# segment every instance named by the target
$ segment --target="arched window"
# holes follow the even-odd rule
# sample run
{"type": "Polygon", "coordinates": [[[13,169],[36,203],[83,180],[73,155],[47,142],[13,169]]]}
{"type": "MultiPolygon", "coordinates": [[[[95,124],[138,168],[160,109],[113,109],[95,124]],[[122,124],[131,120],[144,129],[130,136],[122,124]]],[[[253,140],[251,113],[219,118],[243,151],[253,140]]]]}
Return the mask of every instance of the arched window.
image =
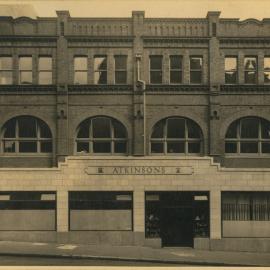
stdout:
{"type": "Polygon", "coordinates": [[[177,117],[172,117],[160,121],[154,126],[153,131],[151,137],[151,153],[154,154],[191,154],[200,154],[202,151],[202,133],[200,127],[194,122],[188,119],[177,117]]]}
{"type": "Polygon", "coordinates": [[[77,134],[76,143],[76,149],[77,153],[100,153],[123,154],[127,153],[127,133],[125,127],[118,121],[114,119],[107,117],[93,117],[95,118],[90,118],[82,122],[79,126],[77,134]]]}
{"type": "Polygon", "coordinates": [[[225,139],[225,153],[248,154],[270,154],[270,122],[266,120],[260,118],[254,117],[246,117],[237,120],[232,123],[229,127],[226,134],[225,139]]]}
{"type": "Polygon", "coordinates": [[[52,153],[52,135],[50,130],[47,124],[43,121],[34,117],[28,116],[20,116],[7,121],[3,127],[2,134],[2,151],[6,153],[52,153]]]}

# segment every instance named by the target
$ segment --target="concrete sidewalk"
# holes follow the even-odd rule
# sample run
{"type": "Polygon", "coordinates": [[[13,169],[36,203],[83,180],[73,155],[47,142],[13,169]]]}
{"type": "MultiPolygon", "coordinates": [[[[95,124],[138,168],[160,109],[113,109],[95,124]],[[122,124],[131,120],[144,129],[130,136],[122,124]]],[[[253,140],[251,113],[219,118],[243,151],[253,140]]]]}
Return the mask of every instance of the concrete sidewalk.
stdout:
{"type": "Polygon", "coordinates": [[[207,251],[195,250],[191,248],[154,248],[130,246],[111,246],[67,244],[44,243],[0,241],[0,255],[29,256],[56,257],[87,258],[98,259],[138,261],[143,262],[156,262],[176,264],[210,265],[231,266],[270,266],[270,253],[231,252],[213,251],[207,251]]]}

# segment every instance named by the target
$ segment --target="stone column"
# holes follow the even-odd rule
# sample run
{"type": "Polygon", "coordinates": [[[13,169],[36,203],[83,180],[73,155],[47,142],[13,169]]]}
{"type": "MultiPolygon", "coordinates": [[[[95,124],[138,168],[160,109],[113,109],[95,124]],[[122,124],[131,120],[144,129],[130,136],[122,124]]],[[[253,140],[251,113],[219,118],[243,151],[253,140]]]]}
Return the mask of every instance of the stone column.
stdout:
{"type": "Polygon", "coordinates": [[[145,197],[144,190],[135,190],[133,194],[133,206],[134,204],[133,213],[134,231],[135,232],[143,232],[144,234],[145,228],[145,197]]]}
{"type": "Polygon", "coordinates": [[[221,231],[221,191],[219,190],[211,190],[210,193],[210,239],[221,239],[222,232],[221,231]]]}
{"type": "Polygon", "coordinates": [[[257,68],[258,84],[263,85],[264,83],[264,54],[263,52],[259,52],[258,54],[258,58],[257,62],[258,60],[257,68]]]}
{"type": "Polygon", "coordinates": [[[57,232],[68,232],[68,222],[69,221],[68,214],[68,191],[57,191],[57,232]]]}
{"type": "Polygon", "coordinates": [[[189,58],[189,54],[188,50],[186,50],[184,51],[183,60],[183,83],[185,84],[189,84],[190,80],[190,74],[189,65],[190,67],[189,60],[190,62],[189,58]]]}
{"type": "Polygon", "coordinates": [[[244,82],[244,53],[241,51],[239,51],[238,54],[238,82],[239,84],[243,84],[244,82]]]}

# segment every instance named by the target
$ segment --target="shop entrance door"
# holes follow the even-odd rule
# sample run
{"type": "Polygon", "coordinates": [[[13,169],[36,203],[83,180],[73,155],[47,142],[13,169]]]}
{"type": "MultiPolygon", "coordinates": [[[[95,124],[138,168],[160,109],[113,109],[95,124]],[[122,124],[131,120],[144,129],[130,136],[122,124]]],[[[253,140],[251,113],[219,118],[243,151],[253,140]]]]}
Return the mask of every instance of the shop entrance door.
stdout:
{"type": "Polygon", "coordinates": [[[193,247],[193,221],[192,219],[193,215],[191,207],[174,207],[176,208],[170,207],[171,208],[164,207],[161,212],[161,230],[162,246],[188,246],[193,247]]]}

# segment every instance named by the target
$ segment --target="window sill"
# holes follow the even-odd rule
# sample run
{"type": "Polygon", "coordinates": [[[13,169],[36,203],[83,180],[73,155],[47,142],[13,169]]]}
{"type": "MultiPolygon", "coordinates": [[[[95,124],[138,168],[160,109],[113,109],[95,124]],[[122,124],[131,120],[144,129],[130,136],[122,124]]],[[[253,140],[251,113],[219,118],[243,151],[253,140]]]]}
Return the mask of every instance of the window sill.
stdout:
{"type": "Polygon", "coordinates": [[[46,154],[48,153],[2,153],[1,152],[0,157],[13,157],[11,158],[17,157],[15,158],[20,157],[20,158],[31,157],[35,157],[35,158],[39,157],[43,157],[52,158],[53,154],[51,153],[46,154]]]}
{"type": "Polygon", "coordinates": [[[243,158],[249,159],[260,158],[269,158],[270,160],[270,154],[234,154],[236,155],[232,154],[225,154],[224,157],[227,158],[238,158],[236,159],[243,158]]]}

